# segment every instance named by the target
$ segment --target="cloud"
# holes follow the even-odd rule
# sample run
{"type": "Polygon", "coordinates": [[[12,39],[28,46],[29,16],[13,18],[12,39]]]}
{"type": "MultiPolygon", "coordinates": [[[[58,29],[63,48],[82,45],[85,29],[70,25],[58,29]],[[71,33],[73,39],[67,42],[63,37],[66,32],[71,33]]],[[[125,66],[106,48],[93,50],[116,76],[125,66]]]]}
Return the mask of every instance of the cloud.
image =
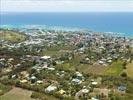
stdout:
{"type": "Polygon", "coordinates": [[[131,0],[0,0],[1,2],[0,7],[1,5],[1,11],[3,12],[7,11],[8,12],[100,12],[98,11],[103,12],[133,12],[133,1],[131,0]]]}

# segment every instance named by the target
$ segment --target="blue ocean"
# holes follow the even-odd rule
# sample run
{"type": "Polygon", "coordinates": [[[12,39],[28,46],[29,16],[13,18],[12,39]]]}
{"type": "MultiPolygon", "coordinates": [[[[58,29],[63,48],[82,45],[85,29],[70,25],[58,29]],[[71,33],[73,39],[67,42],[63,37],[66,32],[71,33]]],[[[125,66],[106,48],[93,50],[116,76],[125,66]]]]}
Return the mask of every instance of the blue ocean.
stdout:
{"type": "Polygon", "coordinates": [[[71,28],[75,28],[86,29],[94,31],[103,32],[116,32],[124,34],[128,36],[133,36],[133,12],[117,12],[119,13],[111,12],[103,12],[105,13],[100,12],[76,13],[65,13],[61,12],[63,13],[1,13],[0,16],[0,25],[10,25],[15,26],[32,25],[40,25],[51,26],[55,26],[71,28]]]}

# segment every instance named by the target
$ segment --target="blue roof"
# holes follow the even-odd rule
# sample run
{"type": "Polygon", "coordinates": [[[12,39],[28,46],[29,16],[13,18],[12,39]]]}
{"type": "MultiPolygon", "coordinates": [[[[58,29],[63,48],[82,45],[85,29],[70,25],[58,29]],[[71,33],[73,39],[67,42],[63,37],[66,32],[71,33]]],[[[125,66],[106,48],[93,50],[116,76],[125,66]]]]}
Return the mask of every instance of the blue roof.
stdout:
{"type": "Polygon", "coordinates": [[[4,67],[4,65],[0,63],[0,67],[4,67]]]}
{"type": "Polygon", "coordinates": [[[122,85],[118,87],[118,90],[121,91],[125,91],[126,89],[126,87],[122,85]]]}

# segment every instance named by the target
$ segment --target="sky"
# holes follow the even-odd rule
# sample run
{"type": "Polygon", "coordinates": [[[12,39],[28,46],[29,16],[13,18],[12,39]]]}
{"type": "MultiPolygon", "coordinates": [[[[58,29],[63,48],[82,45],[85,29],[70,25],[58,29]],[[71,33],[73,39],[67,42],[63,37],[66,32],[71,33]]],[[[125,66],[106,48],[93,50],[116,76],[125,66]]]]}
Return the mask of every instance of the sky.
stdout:
{"type": "Polygon", "coordinates": [[[0,0],[0,11],[3,12],[133,12],[133,0],[0,0]]]}

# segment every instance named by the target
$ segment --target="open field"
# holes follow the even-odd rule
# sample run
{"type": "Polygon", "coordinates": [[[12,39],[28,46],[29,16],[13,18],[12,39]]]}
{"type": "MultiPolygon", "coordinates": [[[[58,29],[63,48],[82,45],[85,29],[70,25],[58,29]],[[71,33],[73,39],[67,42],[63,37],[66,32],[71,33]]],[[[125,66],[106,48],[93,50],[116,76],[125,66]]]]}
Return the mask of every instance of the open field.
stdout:
{"type": "Polygon", "coordinates": [[[73,48],[69,46],[54,46],[56,47],[48,48],[48,50],[46,50],[42,51],[42,55],[53,56],[60,56],[65,53],[71,52],[73,48]]]}
{"type": "Polygon", "coordinates": [[[105,73],[102,73],[106,70],[107,70],[108,67],[107,66],[97,65],[92,65],[84,64],[80,64],[78,67],[79,71],[86,73],[90,73],[99,75],[103,75],[105,73]]]}
{"type": "Polygon", "coordinates": [[[127,66],[126,71],[128,76],[132,78],[133,78],[133,61],[131,64],[130,62],[127,66]]]}
{"type": "Polygon", "coordinates": [[[57,56],[62,54],[58,51],[50,50],[46,50],[48,51],[43,51],[42,55],[51,56],[57,56]]]}
{"type": "Polygon", "coordinates": [[[6,40],[12,42],[20,42],[25,40],[26,38],[26,36],[22,34],[20,34],[16,32],[8,31],[3,31],[5,32],[1,31],[0,32],[0,39],[6,40]]]}
{"type": "Polygon", "coordinates": [[[70,66],[72,65],[69,63],[64,63],[56,66],[58,67],[65,70],[75,70],[74,66],[70,66]]]}
{"type": "Polygon", "coordinates": [[[123,70],[122,65],[122,61],[119,61],[112,63],[109,67],[105,72],[104,74],[107,75],[115,76],[119,76],[120,74],[123,70]]]}
{"type": "Polygon", "coordinates": [[[76,54],[73,59],[70,60],[62,64],[56,66],[61,67],[65,70],[72,70],[79,69],[80,72],[80,70],[78,66],[80,65],[81,58],[82,60],[84,57],[84,55],[81,56],[81,55],[76,54]]]}
{"type": "Polygon", "coordinates": [[[55,50],[45,50],[47,51],[43,51],[42,54],[42,55],[51,56],[60,56],[65,53],[63,51],[55,50]]]}
{"type": "Polygon", "coordinates": [[[60,100],[51,95],[47,95],[43,93],[35,92],[33,92],[32,95],[33,98],[38,98],[40,100],[60,100]]]}
{"type": "Polygon", "coordinates": [[[122,95],[118,93],[116,93],[116,95],[115,93],[113,97],[114,99],[112,100],[132,100],[133,99],[133,95],[132,94],[128,94],[128,93],[122,95]]]}
{"type": "Polygon", "coordinates": [[[15,88],[17,87],[14,88],[10,91],[0,97],[0,100],[35,100],[30,97],[32,93],[31,91],[26,90],[19,88],[15,88]]]}
{"type": "Polygon", "coordinates": [[[13,88],[11,86],[7,86],[0,83],[0,96],[7,92],[11,89],[13,88]]]}

